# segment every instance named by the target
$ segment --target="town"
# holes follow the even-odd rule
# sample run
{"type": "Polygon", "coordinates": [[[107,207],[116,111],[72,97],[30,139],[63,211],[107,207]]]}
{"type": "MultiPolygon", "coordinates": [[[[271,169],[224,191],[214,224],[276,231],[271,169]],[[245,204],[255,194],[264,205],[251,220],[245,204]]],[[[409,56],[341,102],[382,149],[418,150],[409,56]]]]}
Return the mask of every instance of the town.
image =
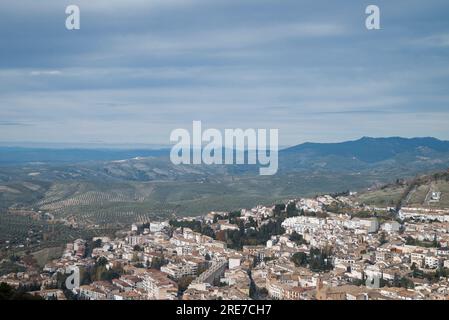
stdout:
{"type": "Polygon", "coordinates": [[[251,299],[320,300],[421,300],[428,299],[443,300],[449,298],[449,221],[442,209],[437,212],[415,208],[403,208],[397,212],[392,208],[369,207],[355,202],[347,195],[326,195],[308,199],[291,200],[269,207],[262,206],[231,212],[211,212],[203,217],[185,218],[134,224],[129,229],[119,233],[115,239],[104,237],[77,240],[67,244],[62,257],[46,264],[41,271],[32,266],[25,271],[3,275],[0,282],[17,289],[26,287],[30,295],[47,299],[112,300],[135,300],[158,299],[170,300],[251,299]],[[77,267],[80,273],[80,283],[73,288],[66,288],[67,270],[77,267]]]}

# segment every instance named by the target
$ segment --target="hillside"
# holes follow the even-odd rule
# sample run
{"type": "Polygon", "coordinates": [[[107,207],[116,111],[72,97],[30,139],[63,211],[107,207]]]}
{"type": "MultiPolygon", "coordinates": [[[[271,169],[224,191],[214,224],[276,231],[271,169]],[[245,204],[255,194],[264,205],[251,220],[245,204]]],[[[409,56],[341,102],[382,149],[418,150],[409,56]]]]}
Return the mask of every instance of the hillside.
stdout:
{"type": "Polygon", "coordinates": [[[0,161],[0,218],[1,230],[0,247],[19,244],[28,238],[28,246],[34,250],[59,246],[66,240],[88,235],[110,233],[133,222],[141,222],[173,215],[200,215],[213,211],[229,211],[241,208],[249,208],[259,204],[270,205],[283,200],[351,190],[366,190],[357,195],[358,202],[380,206],[396,206],[400,204],[418,206],[449,207],[449,191],[448,174],[420,176],[429,172],[441,172],[449,167],[449,155],[446,142],[433,139],[410,139],[394,138],[382,139],[364,138],[359,140],[335,144],[305,144],[281,151],[279,160],[280,170],[275,176],[259,176],[255,167],[247,166],[233,166],[173,165],[163,153],[145,157],[138,151],[93,152],[76,155],[77,151],[58,150],[56,159],[44,149],[22,150],[17,155],[9,154],[9,159],[25,155],[19,162],[0,161]],[[439,202],[428,202],[428,196],[431,190],[441,194],[439,202]],[[121,158],[127,154],[133,158],[121,158]],[[37,159],[48,161],[33,162],[37,159]]]}
{"type": "Polygon", "coordinates": [[[370,205],[383,206],[401,206],[425,208],[445,209],[449,208],[449,170],[428,175],[423,175],[407,180],[399,180],[394,183],[388,184],[378,188],[370,189],[360,193],[356,197],[357,201],[370,205]]]}
{"type": "Polygon", "coordinates": [[[411,175],[421,172],[444,169],[449,166],[449,141],[443,141],[433,138],[414,138],[410,139],[397,137],[385,138],[373,138],[365,137],[358,140],[338,143],[306,143],[282,150],[280,156],[282,160],[281,168],[286,171],[309,170],[354,171],[379,170],[389,174],[397,172],[401,175],[406,174],[411,175]]]}
{"type": "MultiPolygon", "coordinates": [[[[51,212],[58,218],[71,219],[88,224],[106,224],[145,220],[156,215],[200,215],[212,210],[229,210],[261,204],[270,204],[278,200],[318,194],[372,188],[400,179],[414,177],[418,174],[442,170],[449,167],[449,143],[432,138],[363,138],[358,140],[339,143],[306,143],[280,151],[279,159],[280,170],[277,175],[268,177],[259,176],[255,166],[230,166],[174,165],[170,162],[164,150],[143,152],[138,150],[77,150],[18,149],[16,155],[13,148],[0,148],[0,155],[6,155],[7,165],[0,165],[0,209],[5,210],[10,207],[27,208],[51,212]],[[23,158],[15,164],[9,161],[19,156],[23,158]]],[[[407,185],[386,187],[366,195],[364,201],[383,204],[397,204],[407,185]]],[[[423,202],[419,197],[426,191],[418,187],[410,201],[423,202]]],[[[436,183],[435,187],[445,189],[436,183]]]]}
{"type": "Polygon", "coordinates": [[[398,137],[384,138],[376,138],[364,137],[358,140],[335,143],[305,143],[283,150],[284,154],[290,153],[297,154],[308,154],[316,156],[327,156],[332,155],[353,158],[368,163],[373,163],[387,160],[395,157],[403,153],[407,153],[411,155],[430,155],[438,153],[444,153],[449,152],[449,141],[442,141],[435,138],[412,138],[410,139],[398,137]]]}

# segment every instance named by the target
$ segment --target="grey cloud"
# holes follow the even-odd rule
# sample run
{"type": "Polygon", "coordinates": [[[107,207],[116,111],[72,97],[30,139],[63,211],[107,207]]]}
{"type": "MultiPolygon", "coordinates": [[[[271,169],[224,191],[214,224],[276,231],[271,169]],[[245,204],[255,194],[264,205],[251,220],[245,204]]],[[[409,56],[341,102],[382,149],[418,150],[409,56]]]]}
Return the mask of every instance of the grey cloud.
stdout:
{"type": "Polygon", "coordinates": [[[54,140],[76,142],[90,141],[156,143],[167,143],[169,131],[174,128],[189,126],[192,120],[204,120],[208,126],[224,127],[279,127],[283,145],[309,140],[347,139],[367,135],[432,135],[449,139],[447,124],[449,109],[449,58],[446,40],[449,33],[449,21],[444,13],[449,11],[448,1],[432,0],[425,3],[417,0],[378,1],[382,14],[382,31],[369,32],[364,27],[364,4],[359,1],[235,0],[138,0],[122,1],[116,0],[76,1],[82,9],[81,31],[71,32],[64,29],[64,7],[73,1],[26,0],[18,2],[1,2],[0,12],[5,13],[0,23],[0,119],[12,119],[9,123],[29,123],[33,126],[0,125],[1,140],[44,141],[54,140]]]}

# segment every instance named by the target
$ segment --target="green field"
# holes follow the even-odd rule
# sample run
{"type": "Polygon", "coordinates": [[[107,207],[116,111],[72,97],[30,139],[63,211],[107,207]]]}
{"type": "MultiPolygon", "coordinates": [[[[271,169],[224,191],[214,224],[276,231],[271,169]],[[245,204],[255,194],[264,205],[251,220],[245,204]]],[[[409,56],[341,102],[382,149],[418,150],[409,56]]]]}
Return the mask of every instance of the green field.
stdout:
{"type": "Polygon", "coordinates": [[[42,261],[46,259],[46,256],[51,257],[57,252],[57,248],[60,248],[66,244],[79,238],[89,239],[95,236],[112,236],[119,228],[118,226],[112,227],[103,227],[91,229],[87,228],[74,228],[58,223],[51,223],[41,220],[36,220],[26,216],[21,216],[9,213],[3,212],[0,215],[0,250],[9,254],[23,254],[27,252],[33,253],[37,252],[37,257],[42,261]],[[54,248],[50,251],[41,251],[41,249],[54,248]]]}
{"type": "Polygon", "coordinates": [[[314,175],[299,173],[268,177],[247,175],[189,182],[184,181],[130,182],[117,182],[81,181],[55,182],[34,206],[40,210],[54,214],[56,219],[74,220],[83,225],[92,225],[129,224],[172,215],[202,215],[212,211],[228,211],[243,208],[250,208],[258,204],[269,205],[288,199],[361,188],[378,181],[376,176],[318,174],[314,175]]]}

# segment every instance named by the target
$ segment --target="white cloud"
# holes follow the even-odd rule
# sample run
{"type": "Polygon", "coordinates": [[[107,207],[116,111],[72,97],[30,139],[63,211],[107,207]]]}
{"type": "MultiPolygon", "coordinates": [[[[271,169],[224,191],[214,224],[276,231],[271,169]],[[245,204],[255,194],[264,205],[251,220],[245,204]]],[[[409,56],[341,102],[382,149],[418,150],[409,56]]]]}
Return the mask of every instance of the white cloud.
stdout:
{"type": "Polygon", "coordinates": [[[342,25],[338,24],[315,24],[288,23],[270,26],[263,25],[244,27],[234,27],[204,30],[197,30],[194,32],[182,32],[178,31],[172,34],[158,35],[154,33],[131,34],[115,36],[105,42],[110,44],[110,46],[106,45],[104,54],[128,54],[133,55],[152,54],[156,53],[160,54],[164,52],[170,54],[194,50],[198,52],[202,50],[212,50],[216,51],[252,47],[272,43],[277,41],[301,39],[334,37],[346,35],[350,32],[342,25]]]}
{"type": "Polygon", "coordinates": [[[30,74],[32,76],[50,76],[61,75],[62,73],[61,71],[57,70],[34,70],[36,71],[31,71],[30,74]]]}
{"type": "Polygon", "coordinates": [[[71,0],[24,0],[19,2],[0,2],[0,12],[5,13],[5,19],[0,19],[0,34],[4,40],[0,45],[0,119],[4,122],[0,139],[44,139],[161,142],[165,142],[167,130],[191,124],[192,119],[199,119],[212,126],[282,127],[281,135],[290,139],[281,144],[298,142],[299,136],[307,136],[307,140],[320,140],[326,135],[338,140],[365,135],[376,135],[376,127],[398,135],[420,130],[428,135],[449,131],[443,128],[441,119],[447,120],[448,57],[441,48],[449,47],[449,34],[440,13],[443,5],[439,0],[439,7],[428,5],[423,19],[420,11],[421,3],[414,1],[413,14],[392,2],[385,4],[385,30],[369,33],[364,28],[364,7],[352,3],[310,2],[295,0],[278,1],[272,0],[76,0],[82,11],[82,30],[70,34],[64,27],[64,8],[71,0]],[[431,115],[443,112],[440,118],[420,118],[423,109],[431,115]],[[30,123],[34,126],[14,127],[13,123],[30,123]],[[405,42],[421,36],[421,42],[405,42]],[[433,14],[437,21],[430,21],[433,14]]]}

